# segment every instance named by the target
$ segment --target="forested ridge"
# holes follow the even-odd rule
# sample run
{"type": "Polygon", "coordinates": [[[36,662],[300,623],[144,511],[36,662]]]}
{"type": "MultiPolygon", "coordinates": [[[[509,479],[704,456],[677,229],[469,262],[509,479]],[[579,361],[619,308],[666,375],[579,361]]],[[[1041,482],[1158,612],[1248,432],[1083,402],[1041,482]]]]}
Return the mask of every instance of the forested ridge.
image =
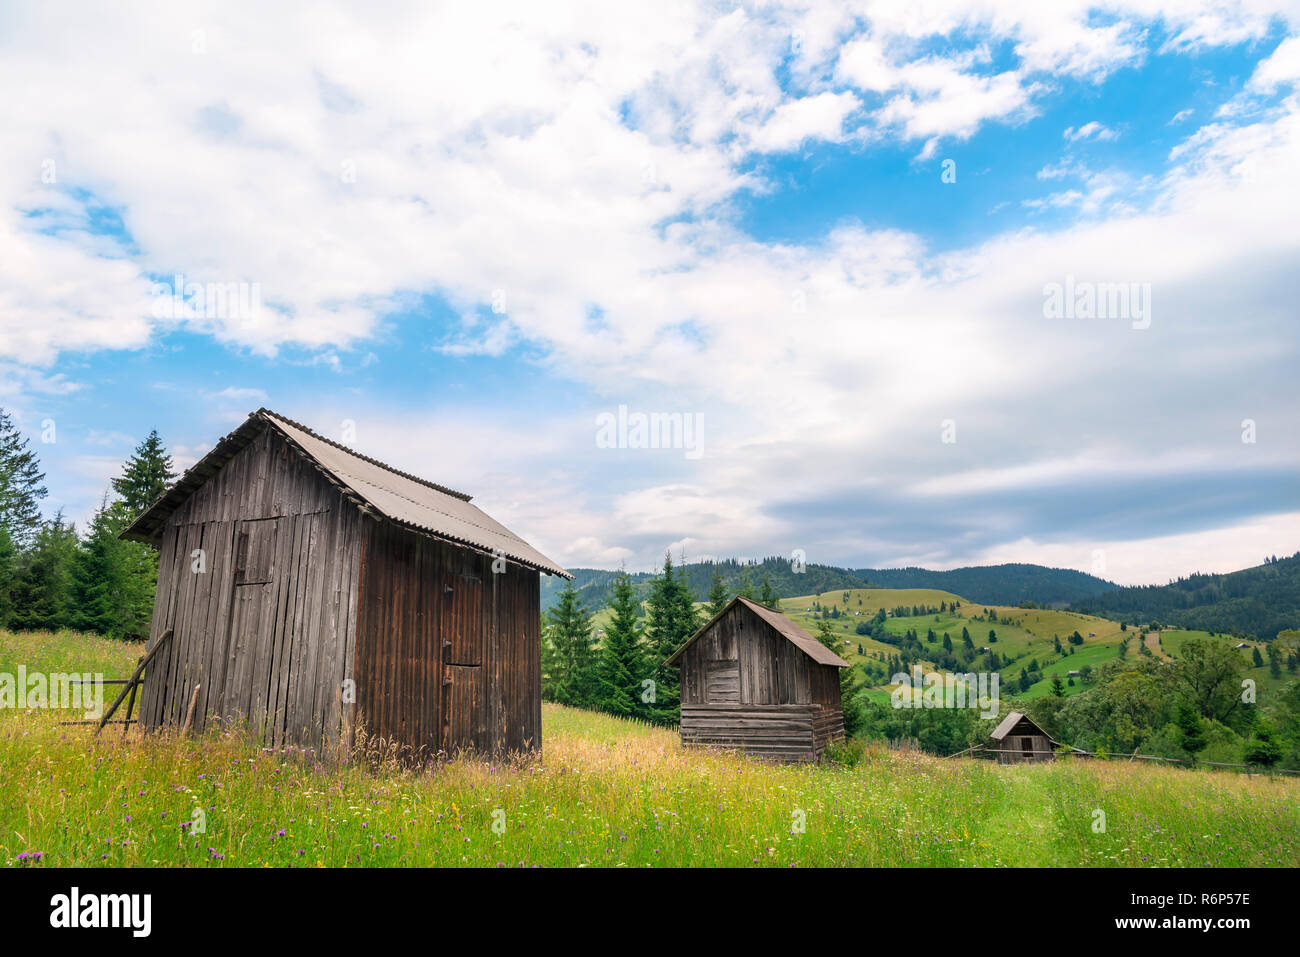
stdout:
{"type": "Polygon", "coordinates": [[[1270,557],[1261,565],[1225,574],[1193,574],[1165,585],[1126,587],[1090,597],[1077,603],[1076,610],[1119,620],[1155,620],[1189,629],[1256,636],[1262,639],[1274,639],[1279,632],[1300,627],[1300,551],[1288,557],[1270,557]]]}
{"type": "MultiPolygon", "coordinates": [[[[796,564],[790,557],[770,556],[756,562],[730,559],[682,564],[678,566],[688,586],[701,595],[709,589],[715,565],[727,586],[739,592],[749,586],[759,588],[764,578],[779,597],[786,598],[822,593],[827,591],[865,587],[938,589],[958,594],[973,602],[997,605],[1018,605],[1027,600],[1044,607],[1064,605],[1119,587],[1110,581],[1076,570],[1017,563],[988,566],[972,566],[940,571],[914,567],[886,569],[853,569],[814,563],[796,564]]],[[[580,597],[591,606],[606,603],[619,573],[601,569],[571,568],[580,597]]],[[[655,574],[638,572],[629,575],[636,592],[644,597],[655,574]]],[[[543,605],[550,606],[563,586],[557,580],[543,580],[543,605]]]]}

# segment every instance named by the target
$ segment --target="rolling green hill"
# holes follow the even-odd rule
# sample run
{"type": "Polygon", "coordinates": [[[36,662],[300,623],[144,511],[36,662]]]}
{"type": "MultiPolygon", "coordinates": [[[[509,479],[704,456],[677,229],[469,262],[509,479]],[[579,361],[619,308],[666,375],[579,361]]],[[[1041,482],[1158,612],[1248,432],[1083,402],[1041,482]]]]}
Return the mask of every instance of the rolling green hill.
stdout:
{"type": "Polygon", "coordinates": [[[934,589],[844,589],[783,599],[779,610],[813,633],[824,616],[839,637],[836,651],[852,665],[863,667],[870,688],[885,692],[901,657],[910,657],[928,670],[974,671],[998,670],[1003,693],[1031,699],[1050,693],[1053,675],[1061,675],[1067,696],[1084,691],[1086,683],[1081,675],[1070,684],[1070,672],[1093,669],[1120,656],[1120,643],[1136,633],[1125,631],[1119,622],[1071,611],[974,604],[951,592],[934,589]],[[947,633],[960,660],[963,628],[971,637],[974,651],[967,662],[947,660],[942,641],[947,633]],[[1026,687],[1021,688],[1021,671],[1030,679],[1026,687]],[[886,614],[883,621],[876,619],[882,608],[886,614]]]}

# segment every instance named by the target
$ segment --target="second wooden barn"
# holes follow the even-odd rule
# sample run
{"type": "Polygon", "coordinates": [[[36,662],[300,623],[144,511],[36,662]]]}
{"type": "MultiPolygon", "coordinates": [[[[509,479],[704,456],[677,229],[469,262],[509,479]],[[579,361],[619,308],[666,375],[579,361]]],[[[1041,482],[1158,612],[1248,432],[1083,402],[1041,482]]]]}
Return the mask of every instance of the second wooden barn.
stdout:
{"type": "Polygon", "coordinates": [[[1019,712],[1011,711],[991,734],[987,751],[997,755],[997,763],[1004,764],[1049,761],[1055,758],[1057,749],[1065,747],[1054,740],[1050,735],[1027,716],[1019,712]]]}
{"type": "Polygon", "coordinates": [[[414,757],[465,749],[511,751],[540,748],[539,574],[570,575],[470,502],[470,496],[398,471],[320,436],[263,408],[215,446],[122,535],[159,546],[159,574],[148,651],[158,650],[145,675],[140,720],[145,729],[183,723],[197,686],[194,726],[200,729],[212,719],[246,721],[266,743],[320,748],[352,744],[357,729],[414,757]]]}
{"type": "Polygon", "coordinates": [[[681,692],[681,736],[684,744],[736,747],[748,753],[786,761],[814,761],[831,741],[844,735],[839,670],[849,664],[785,616],[743,597],[736,597],[666,661],[679,669],[681,692]]]}

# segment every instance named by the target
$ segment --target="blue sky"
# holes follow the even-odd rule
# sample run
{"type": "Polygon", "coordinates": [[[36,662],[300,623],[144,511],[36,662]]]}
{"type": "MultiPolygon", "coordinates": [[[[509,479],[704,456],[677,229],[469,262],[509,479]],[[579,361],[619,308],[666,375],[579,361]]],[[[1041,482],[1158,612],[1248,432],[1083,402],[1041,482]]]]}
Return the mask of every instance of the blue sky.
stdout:
{"type": "Polygon", "coordinates": [[[951,3],[825,7],[671,4],[653,12],[570,5],[433,12],[416,5],[375,14],[343,5],[307,20],[292,8],[246,16],[236,5],[0,12],[0,68],[11,89],[41,90],[0,105],[7,176],[0,193],[0,401],[37,440],[55,508],[84,523],[132,446],[156,427],[185,466],[263,404],[404,469],[470,492],[493,514],[564,565],[648,568],[668,549],[688,558],[806,553],[809,560],[858,566],[1043,561],[1134,583],[1242,566],[1300,547],[1296,400],[1300,21],[1285,5],[951,3]],[[698,427],[694,448],[607,447],[596,423],[619,410],[682,416],[698,427]],[[1053,320],[1044,309],[1047,286],[1069,282],[1130,290],[1148,314],[1053,320]],[[163,296],[178,273],[191,282],[256,290],[255,309],[173,314],[163,296]]]}

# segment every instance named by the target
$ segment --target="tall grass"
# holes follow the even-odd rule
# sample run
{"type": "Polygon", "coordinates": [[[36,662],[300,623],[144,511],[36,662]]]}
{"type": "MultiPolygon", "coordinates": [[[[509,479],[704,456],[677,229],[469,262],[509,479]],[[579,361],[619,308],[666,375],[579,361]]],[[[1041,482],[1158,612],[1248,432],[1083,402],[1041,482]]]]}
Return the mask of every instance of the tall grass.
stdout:
{"type": "Polygon", "coordinates": [[[28,672],[100,673],[106,679],[129,678],[144,650],[144,643],[113,640],[90,634],[69,631],[51,632],[0,632],[0,673],[16,674],[19,665],[24,665],[28,672]]]}
{"type": "Polygon", "coordinates": [[[233,730],[190,741],[164,735],[93,738],[88,730],[60,728],[51,713],[0,717],[0,860],[12,866],[23,853],[41,852],[40,865],[327,866],[473,865],[478,866],[572,866],[1287,865],[1300,864],[1300,787],[1296,781],[1098,762],[1009,767],[869,749],[857,766],[779,766],[732,754],[683,750],[671,732],[550,705],[544,709],[545,745],[542,755],[501,761],[463,759],[413,770],[389,763],[331,766],[301,752],[269,753],[233,730]],[[1105,814],[1105,831],[1094,830],[1098,810],[1105,814]]]}
{"type": "Polygon", "coordinates": [[[928,866],[1071,865],[1162,866],[1300,865],[1300,781],[1126,764],[1085,762],[1005,767],[866,747],[855,765],[779,766],[731,753],[682,750],[676,732],[546,704],[542,753],[495,761],[464,758],[414,769],[364,754],[346,766],[323,762],[310,753],[264,751],[235,728],[194,739],[116,732],[95,739],[89,729],[60,727],[58,713],[0,713],[0,862],[5,866],[103,865],[108,866],[928,866]]]}

